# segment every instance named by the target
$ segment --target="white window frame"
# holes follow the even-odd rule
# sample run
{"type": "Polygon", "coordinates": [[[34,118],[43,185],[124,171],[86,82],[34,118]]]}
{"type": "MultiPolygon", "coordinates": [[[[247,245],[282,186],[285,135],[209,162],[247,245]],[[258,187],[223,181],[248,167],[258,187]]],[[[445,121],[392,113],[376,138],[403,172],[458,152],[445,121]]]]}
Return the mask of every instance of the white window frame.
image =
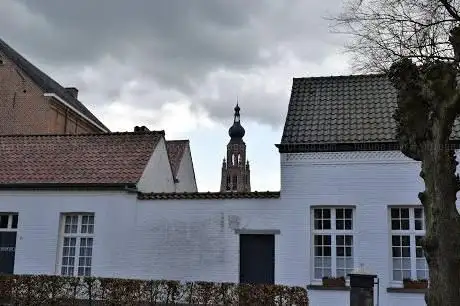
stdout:
{"type": "MultiPolygon", "coordinates": [[[[356,237],[355,233],[356,225],[356,210],[355,206],[343,206],[312,206],[310,214],[310,225],[311,232],[310,239],[311,260],[310,263],[312,284],[322,284],[322,278],[319,279],[315,277],[315,235],[331,235],[331,271],[332,277],[337,277],[337,249],[336,237],[342,235],[348,235],[353,237],[351,246],[352,248],[353,267],[349,269],[352,270],[356,265],[357,258],[356,253],[356,237]],[[336,209],[350,209],[352,213],[352,230],[336,230],[336,209]],[[329,209],[331,212],[331,229],[325,230],[315,229],[315,209],[329,209]]],[[[349,281],[348,276],[344,275],[348,283],[349,281]]]]}
{"type": "Polygon", "coordinates": [[[60,220],[58,254],[56,269],[56,274],[58,275],[77,276],[81,277],[86,276],[91,276],[93,271],[93,265],[94,244],[95,236],[95,214],[92,212],[79,212],[77,213],[73,212],[71,213],[61,213],[60,220]],[[64,244],[65,238],[76,238],[75,249],[75,253],[72,257],[74,258],[73,271],[72,275],[62,273],[63,262],[64,248],[64,244]],[[80,250],[82,238],[92,238],[91,252],[91,256],[81,256],[84,257],[90,257],[91,263],[89,266],[82,266],[85,267],[89,267],[90,271],[89,275],[83,275],[79,274],[79,268],[80,250]],[[65,233],[66,219],[68,217],[74,217],[77,217],[77,233],[65,233]],[[82,233],[82,221],[84,216],[93,217],[92,229],[92,233],[82,233]]]}
{"type": "Polygon", "coordinates": [[[18,213],[10,212],[0,212],[0,216],[8,216],[8,220],[7,227],[5,228],[0,228],[0,231],[3,232],[17,232],[18,230],[19,219],[19,215],[18,213]],[[13,217],[16,216],[17,216],[17,222],[16,227],[13,228],[13,217]]]}
{"type": "MultiPolygon", "coordinates": [[[[426,269],[417,269],[417,261],[418,257],[416,255],[416,237],[419,236],[425,237],[425,226],[424,213],[423,206],[418,205],[416,206],[390,206],[388,210],[389,224],[389,245],[390,271],[390,280],[391,284],[396,285],[402,285],[404,277],[403,274],[401,280],[394,279],[394,269],[393,246],[393,236],[409,236],[410,257],[410,279],[415,280],[417,279],[417,270],[425,270],[428,276],[428,267],[425,260],[425,265],[426,269]],[[409,230],[404,230],[401,229],[397,230],[392,230],[392,209],[409,209],[409,230]],[[421,219],[422,229],[420,230],[415,229],[415,209],[422,209],[422,217],[421,219]]],[[[402,268],[402,263],[401,262],[401,270],[406,270],[402,268]]]]}

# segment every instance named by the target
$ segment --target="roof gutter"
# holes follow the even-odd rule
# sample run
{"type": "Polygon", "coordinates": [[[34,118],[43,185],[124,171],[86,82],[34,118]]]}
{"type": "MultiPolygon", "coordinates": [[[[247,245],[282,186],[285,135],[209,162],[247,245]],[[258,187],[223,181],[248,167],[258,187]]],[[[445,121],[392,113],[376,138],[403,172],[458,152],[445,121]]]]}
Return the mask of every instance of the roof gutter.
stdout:
{"type": "MultiPolygon", "coordinates": [[[[395,141],[389,141],[385,142],[372,142],[352,143],[354,142],[346,143],[287,143],[275,144],[279,151],[279,153],[296,153],[319,152],[337,152],[372,151],[399,151],[401,150],[399,142],[395,141]]],[[[450,149],[454,149],[456,150],[460,149],[460,140],[450,140],[449,145],[450,149]]]]}
{"type": "Polygon", "coordinates": [[[54,93],[44,93],[45,98],[46,97],[50,97],[54,98],[58,101],[63,104],[70,109],[75,112],[79,115],[104,132],[110,132],[108,129],[101,126],[92,120],[72,106],[63,99],[56,94],[54,93]]]}

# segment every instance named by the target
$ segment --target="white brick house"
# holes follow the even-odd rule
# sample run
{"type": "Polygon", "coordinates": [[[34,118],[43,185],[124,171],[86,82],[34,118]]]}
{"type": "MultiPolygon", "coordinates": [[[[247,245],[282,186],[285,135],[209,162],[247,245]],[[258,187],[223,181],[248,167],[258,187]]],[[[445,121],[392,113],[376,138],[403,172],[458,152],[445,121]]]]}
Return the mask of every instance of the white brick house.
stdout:
{"type": "MultiPolygon", "coordinates": [[[[59,258],[59,252],[66,254],[70,246],[81,247],[83,251],[92,246],[94,236],[101,224],[107,224],[100,231],[102,236],[108,230],[111,234],[123,225],[122,216],[129,208],[116,206],[120,203],[129,203],[134,209],[136,192],[150,192],[169,193],[178,191],[193,192],[197,191],[190,150],[188,141],[166,141],[162,132],[144,130],[132,133],[118,133],[71,135],[22,135],[0,136],[0,157],[2,161],[2,170],[0,174],[0,273],[54,273],[50,266],[62,265],[62,274],[90,274],[91,268],[86,269],[86,264],[91,265],[91,258],[82,258],[83,265],[77,269],[69,268],[69,258],[59,258]],[[95,214],[97,210],[99,223],[95,223],[95,214]],[[53,256],[49,257],[51,249],[53,256]]],[[[111,259],[101,265],[110,265],[111,259]]],[[[116,243],[118,237],[109,238],[116,243]]],[[[105,249],[111,250],[103,245],[99,252],[105,249]]],[[[94,239],[96,244],[103,242],[94,239]]]]}
{"type": "MultiPolygon", "coordinates": [[[[396,124],[392,117],[396,104],[396,91],[384,75],[357,75],[350,76],[303,78],[294,79],[288,112],[281,142],[278,146],[281,157],[281,198],[284,206],[305,216],[303,223],[299,225],[298,240],[306,243],[305,255],[297,264],[304,274],[302,281],[308,285],[312,305],[347,305],[349,297],[349,288],[326,288],[321,284],[324,276],[343,276],[361,266],[377,275],[379,280],[378,291],[379,305],[424,305],[424,289],[403,289],[403,279],[428,279],[427,265],[420,244],[420,238],[424,236],[423,210],[417,194],[424,189],[423,182],[419,175],[421,164],[401,155],[396,137],[396,124]]],[[[456,124],[451,140],[456,141],[460,139],[460,128],[456,124]]]]}

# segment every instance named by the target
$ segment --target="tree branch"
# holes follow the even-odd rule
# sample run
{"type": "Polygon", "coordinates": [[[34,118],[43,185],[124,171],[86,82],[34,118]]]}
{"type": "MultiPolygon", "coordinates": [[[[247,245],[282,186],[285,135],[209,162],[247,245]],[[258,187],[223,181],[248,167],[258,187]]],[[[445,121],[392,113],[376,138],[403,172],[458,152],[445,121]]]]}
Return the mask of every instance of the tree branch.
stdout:
{"type": "Polygon", "coordinates": [[[457,21],[460,21],[460,16],[459,14],[454,8],[448,1],[449,0],[440,0],[441,4],[443,5],[450,15],[453,18],[457,21]]]}

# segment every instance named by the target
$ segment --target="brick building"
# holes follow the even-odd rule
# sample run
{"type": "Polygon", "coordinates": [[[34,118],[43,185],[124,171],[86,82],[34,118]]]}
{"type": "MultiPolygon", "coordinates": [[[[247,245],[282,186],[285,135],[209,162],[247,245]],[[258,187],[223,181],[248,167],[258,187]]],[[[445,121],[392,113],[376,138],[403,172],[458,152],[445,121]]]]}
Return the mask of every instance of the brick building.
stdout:
{"type": "Polygon", "coordinates": [[[109,132],[109,129],[94,116],[78,99],[78,89],[73,87],[65,88],[31,63],[6,43],[0,39],[0,135],[17,134],[66,134],[99,133],[109,132]]]}

